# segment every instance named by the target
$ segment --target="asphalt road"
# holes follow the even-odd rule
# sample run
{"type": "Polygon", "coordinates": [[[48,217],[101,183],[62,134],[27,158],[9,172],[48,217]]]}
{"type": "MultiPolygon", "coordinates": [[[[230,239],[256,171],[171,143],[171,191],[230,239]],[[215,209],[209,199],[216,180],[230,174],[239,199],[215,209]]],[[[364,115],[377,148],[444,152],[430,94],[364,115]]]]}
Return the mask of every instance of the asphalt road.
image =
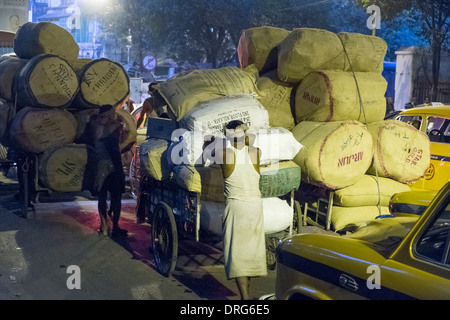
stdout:
{"type": "MultiPolygon", "coordinates": [[[[226,279],[223,266],[223,256],[220,243],[209,244],[186,241],[180,243],[177,266],[173,275],[167,278],[159,274],[154,263],[151,249],[150,224],[136,224],[134,211],[135,201],[129,195],[125,194],[120,225],[129,231],[128,238],[117,239],[101,236],[97,232],[99,221],[95,200],[84,194],[73,195],[65,194],[41,195],[35,206],[35,212],[29,212],[27,220],[20,216],[19,204],[14,196],[18,189],[17,182],[0,175],[0,300],[179,300],[238,300],[239,296],[235,283],[226,279]]],[[[251,295],[256,298],[274,292],[275,280],[275,271],[269,270],[268,276],[251,280],[251,295]]]]}

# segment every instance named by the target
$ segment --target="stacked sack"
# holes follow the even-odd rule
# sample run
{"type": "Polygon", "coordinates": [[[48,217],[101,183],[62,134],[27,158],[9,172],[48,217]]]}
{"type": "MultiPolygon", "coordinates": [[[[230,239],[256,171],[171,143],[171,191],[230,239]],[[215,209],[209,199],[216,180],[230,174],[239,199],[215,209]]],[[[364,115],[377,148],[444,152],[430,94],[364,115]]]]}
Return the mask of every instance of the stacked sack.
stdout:
{"type": "MultiPolygon", "coordinates": [[[[108,104],[119,107],[125,102],[130,93],[128,76],[121,65],[106,59],[78,59],[79,47],[68,31],[52,23],[26,23],[17,31],[14,42],[14,53],[0,57],[0,131],[2,143],[15,150],[29,154],[37,155],[39,183],[50,190],[60,192],[71,192],[82,191],[85,186],[85,167],[96,151],[78,141],[88,121],[98,112],[99,106],[108,104]]],[[[121,142],[121,150],[126,150],[136,139],[137,134],[133,117],[122,110],[117,110],[117,116],[126,129],[121,142]]]]}
{"type": "Polygon", "coordinates": [[[299,187],[300,179],[300,169],[292,160],[301,147],[290,131],[282,127],[270,127],[268,112],[256,97],[258,93],[257,83],[259,76],[257,69],[253,63],[246,68],[226,67],[216,69],[196,70],[186,74],[180,74],[154,87],[166,102],[171,119],[150,119],[149,128],[165,121],[172,129],[165,137],[150,134],[149,138],[140,147],[140,161],[142,171],[154,179],[170,181],[187,190],[200,193],[202,202],[200,223],[203,229],[215,234],[221,234],[222,216],[224,209],[224,180],[220,165],[221,161],[215,158],[216,150],[224,146],[224,133],[226,124],[233,120],[240,120],[248,125],[254,132],[256,138],[254,145],[262,150],[262,159],[260,188],[262,192],[266,233],[282,231],[292,223],[293,208],[277,197],[299,187]]]}
{"type": "Polygon", "coordinates": [[[326,192],[335,191],[335,199],[331,218],[333,229],[338,230],[351,223],[374,218],[380,213],[388,213],[388,201],[394,193],[410,190],[407,184],[417,180],[425,174],[430,158],[428,137],[411,126],[398,121],[385,121],[385,95],[387,83],[382,74],[384,58],[387,50],[386,41],[377,37],[351,33],[334,33],[319,29],[301,28],[290,31],[269,27],[262,27],[243,31],[239,50],[241,67],[245,67],[248,61],[267,61],[259,63],[260,78],[258,87],[261,92],[259,100],[269,110],[271,125],[279,125],[291,131],[303,147],[293,160],[301,167],[303,181],[326,192]],[[356,198],[360,201],[341,201],[349,198],[356,198]],[[272,59],[275,53],[278,59],[272,59]]]}

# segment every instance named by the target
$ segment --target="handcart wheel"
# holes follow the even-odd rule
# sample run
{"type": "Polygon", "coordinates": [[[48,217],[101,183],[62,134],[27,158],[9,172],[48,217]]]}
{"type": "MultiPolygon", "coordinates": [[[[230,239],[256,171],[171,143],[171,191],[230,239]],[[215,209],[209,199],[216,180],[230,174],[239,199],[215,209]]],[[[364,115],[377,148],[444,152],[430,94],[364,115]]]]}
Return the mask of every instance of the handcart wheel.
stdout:
{"type": "Polygon", "coordinates": [[[178,252],[178,237],[176,224],[172,209],[165,203],[161,202],[156,207],[153,213],[152,237],[154,256],[157,267],[160,273],[167,277],[174,271],[176,265],[178,252]]]}

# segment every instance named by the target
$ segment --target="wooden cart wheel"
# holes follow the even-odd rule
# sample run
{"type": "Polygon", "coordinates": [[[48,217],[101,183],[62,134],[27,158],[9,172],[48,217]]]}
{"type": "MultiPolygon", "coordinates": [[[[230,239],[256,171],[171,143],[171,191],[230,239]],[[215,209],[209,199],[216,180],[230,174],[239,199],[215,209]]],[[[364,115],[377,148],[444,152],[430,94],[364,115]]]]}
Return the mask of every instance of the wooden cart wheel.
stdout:
{"type": "Polygon", "coordinates": [[[135,154],[134,154],[130,164],[129,175],[130,192],[132,197],[135,199],[137,199],[139,193],[140,173],[140,160],[138,152],[139,148],[136,148],[136,150],[135,154]]]}
{"type": "Polygon", "coordinates": [[[176,265],[178,252],[178,237],[176,224],[172,209],[165,203],[161,202],[156,207],[153,213],[152,234],[152,239],[155,262],[160,273],[167,277],[174,271],[176,265]]]}

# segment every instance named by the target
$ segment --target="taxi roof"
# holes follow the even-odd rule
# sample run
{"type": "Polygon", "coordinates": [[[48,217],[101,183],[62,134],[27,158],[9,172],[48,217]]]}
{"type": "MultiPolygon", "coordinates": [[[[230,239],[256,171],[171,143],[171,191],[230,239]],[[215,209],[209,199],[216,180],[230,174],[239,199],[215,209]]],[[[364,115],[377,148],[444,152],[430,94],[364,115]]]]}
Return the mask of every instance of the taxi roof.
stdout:
{"type": "Polygon", "coordinates": [[[434,115],[441,116],[450,117],[450,105],[439,105],[437,106],[432,106],[416,107],[409,109],[404,110],[398,115],[415,115],[419,114],[426,115],[434,115]]]}

